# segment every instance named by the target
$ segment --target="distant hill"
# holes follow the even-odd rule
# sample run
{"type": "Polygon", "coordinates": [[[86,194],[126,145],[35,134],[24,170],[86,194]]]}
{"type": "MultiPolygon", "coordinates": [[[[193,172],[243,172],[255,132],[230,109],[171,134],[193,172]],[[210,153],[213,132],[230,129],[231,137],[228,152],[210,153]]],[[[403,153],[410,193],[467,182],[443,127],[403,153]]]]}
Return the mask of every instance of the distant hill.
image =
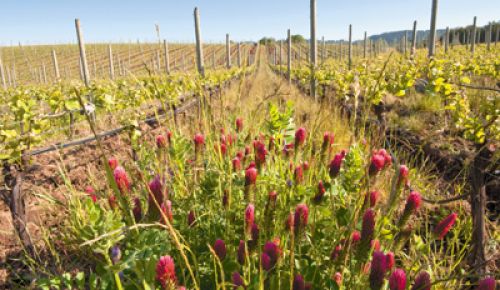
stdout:
{"type": "MultiPolygon", "coordinates": [[[[407,33],[408,41],[410,41],[412,36],[412,30],[400,30],[402,31],[385,32],[381,34],[375,35],[370,35],[367,37],[373,41],[384,40],[388,43],[393,43],[398,41],[403,38],[405,32],[407,33]]],[[[427,39],[430,32],[429,30],[417,30],[417,40],[420,41],[424,39],[427,39]]],[[[347,42],[347,38],[342,40],[330,40],[324,41],[330,44],[335,43],[339,43],[340,41],[347,42]]],[[[444,28],[443,30],[437,30],[437,38],[441,37],[445,32],[444,28]]],[[[356,40],[355,43],[363,40],[356,40]]]]}
{"type": "MultiPolygon", "coordinates": [[[[405,30],[407,31],[402,31],[386,32],[381,34],[375,35],[370,36],[369,38],[374,41],[377,41],[381,39],[386,41],[388,43],[393,43],[398,41],[403,38],[405,33],[407,33],[407,37],[409,42],[412,38],[412,31],[410,30],[405,30]]],[[[427,39],[430,33],[430,30],[418,30],[417,33],[417,41],[424,40],[422,39],[427,39]]],[[[445,32],[444,28],[436,31],[437,34],[437,38],[441,37],[445,32]]]]}
{"type": "MultiPolygon", "coordinates": [[[[374,35],[369,35],[368,38],[374,41],[383,40],[389,43],[393,43],[397,42],[402,39],[405,33],[407,33],[408,41],[411,41],[412,35],[412,30],[403,30],[399,31],[385,32],[380,34],[374,35]]],[[[429,37],[430,30],[417,30],[417,41],[425,40],[429,37]]],[[[500,20],[498,21],[493,21],[493,38],[495,38],[496,31],[497,27],[500,27],[500,20]]],[[[437,40],[445,34],[445,29],[437,29],[437,40]]],[[[451,29],[462,31],[466,28],[470,28],[472,26],[470,25],[463,27],[454,27],[451,29]]],[[[487,26],[477,27],[483,34],[487,26]]],[[[340,40],[329,40],[325,43],[336,43],[340,42],[340,40]]],[[[343,39],[342,41],[346,42],[348,39],[343,39]]],[[[361,39],[356,41],[362,41],[361,39]]]]}
{"type": "MultiPolygon", "coordinates": [[[[398,31],[386,32],[380,34],[367,36],[373,41],[383,40],[389,44],[393,44],[399,42],[403,38],[405,33],[407,33],[408,41],[411,42],[412,36],[412,30],[402,30],[398,31]]],[[[417,30],[417,42],[419,42],[427,40],[429,36],[430,30],[417,30]]],[[[492,32],[492,41],[496,38],[497,32],[500,28],[500,20],[491,22],[493,23],[492,32]]],[[[485,32],[488,25],[484,26],[478,26],[477,28],[479,32],[480,38],[479,37],[480,42],[485,42],[485,32]]],[[[472,25],[469,25],[461,27],[451,27],[449,28],[459,33],[463,33],[465,29],[470,29],[472,25]]],[[[436,32],[436,36],[438,40],[444,36],[446,29],[438,29],[436,32]]],[[[347,42],[347,39],[343,39],[339,40],[325,40],[325,43],[329,44],[333,44],[341,42],[347,42]]],[[[266,41],[273,42],[277,41],[273,38],[263,38],[260,43],[265,43],[266,41]]],[[[354,43],[364,41],[359,39],[354,41],[354,43]]],[[[305,39],[303,40],[310,43],[310,39],[305,39]]],[[[317,39],[321,44],[321,37],[317,39]]],[[[294,37],[299,37],[304,38],[303,36],[299,35],[294,37]]],[[[286,38],[281,40],[286,41],[286,38]]]]}

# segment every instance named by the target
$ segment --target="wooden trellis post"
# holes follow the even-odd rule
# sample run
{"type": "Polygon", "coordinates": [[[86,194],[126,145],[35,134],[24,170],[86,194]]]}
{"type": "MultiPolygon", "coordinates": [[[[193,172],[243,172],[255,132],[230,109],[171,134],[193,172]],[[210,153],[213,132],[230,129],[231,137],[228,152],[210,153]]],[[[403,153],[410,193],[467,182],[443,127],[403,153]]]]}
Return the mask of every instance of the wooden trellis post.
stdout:
{"type": "Polygon", "coordinates": [[[349,27],[349,37],[348,54],[348,67],[350,71],[352,67],[352,24],[350,24],[349,27]]]}
{"type": "Polygon", "coordinates": [[[450,29],[450,49],[453,49],[455,43],[456,37],[456,31],[450,29]]]}
{"type": "Polygon", "coordinates": [[[317,56],[316,30],[316,0],[311,0],[310,3],[310,57],[311,75],[311,79],[310,88],[311,96],[317,101],[316,84],[315,73],[317,62],[316,56],[317,56]]]}
{"type": "Polygon", "coordinates": [[[160,51],[158,50],[156,50],[156,68],[155,66],[157,73],[160,73],[161,69],[161,62],[160,51]]]}
{"type": "Polygon", "coordinates": [[[489,51],[491,48],[491,44],[492,28],[492,23],[490,22],[486,31],[486,36],[487,50],[489,51]]]}
{"type": "Polygon", "coordinates": [[[164,53],[164,59],[165,71],[168,76],[170,73],[170,62],[169,53],[168,44],[166,40],[165,39],[163,43],[164,53]]]}
{"type": "Polygon", "coordinates": [[[274,65],[277,65],[277,49],[278,48],[274,47],[274,62],[273,60],[274,65]]]}
{"type": "Polygon", "coordinates": [[[195,27],[196,45],[197,69],[199,74],[203,77],[205,76],[204,65],[203,50],[202,43],[200,26],[199,13],[198,7],[197,6],[194,10],[195,27]]]}
{"type": "Polygon", "coordinates": [[[212,63],[213,69],[215,69],[217,65],[216,60],[216,56],[215,47],[214,50],[212,52],[212,63]]]}
{"type": "Polygon", "coordinates": [[[497,25],[496,28],[496,35],[495,40],[494,44],[495,42],[495,48],[497,45],[497,43],[500,36],[500,26],[497,25]]]}
{"type": "Polygon", "coordinates": [[[407,38],[406,31],[404,31],[404,32],[401,39],[401,44],[402,54],[405,55],[406,55],[406,51],[407,51],[406,47],[407,43],[407,38]]]}
{"type": "Polygon", "coordinates": [[[321,62],[324,63],[325,61],[325,55],[326,47],[325,38],[326,37],[322,36],[322,42],[321,57],[321,62]]]}
{"type": "Polygon", "coordinates": [[[444,36],[445,40],[444,38],[445,53],[448,53],[449,47],[450,30],[449,27],[446,27],[446,31],[444,36]]]}
{"type": "Polygon", "coordinates": [[[413,24],[412,40],[411,55],[413,58],[416,52],[417,34],[417,21],[415,20],[413,24]]]}
{"type": "MultiPolygon", "coordinates": [[[[80,21],[79,19],[75,19],[75,24],[77,35],[80,53],[80,58],[83,77],[84,82],[87,87],[91,86],[90,85],[90,81],[88,68],[84,41],[82,31],[81,33],[80,21]]],[[[93,99],[91,102],[93,103],[93,99]]]]}
{"type": "Polygon", "coordinates": [[[464,35],[465,41],[464,39],[465,46],[468,50],[469,49],[470,35],[470,29],[466,29],[464,33],[464,35]]]}
{"type": "Polygon", "coordinates": [[[111,45],[108,45],[108,51],[109,67],[109,71],[110,79],[113,80],[115,79],[114,65],[113,58],[112,48],[111,45]]]}
{"type": "Polygon", "coordinates": [[[241,67],[241,44],[239,41],[237,44],[237,64],[240,69],[241,67]]]}
{"type": "Polygon", "coordinates": [[[290,29],[288,29],[287,34],[288,37],[287,38],[288,49],[287,53],[288,57],[287,62],[287,68],[288,72],[287,73],[287,77],[290,84],[291,82],[291,74],[292,56],[292,48],[291,33],[290,29]]]}
{"type": "Polygon", "coordinates": [[[6,70],[7,74],[7,81],[8,87],[12,87],[12,81],[10,69],[7,66],[6,70]]]}
{"type": "Polygon", "coordinates": [[[84,76],[83,67],[81,58],[79,58],[79,65],[80,79],[83,81],[85,81],[84,76]]]}
{"type": "Polygon", "coordinates": [[[342,49],[343,44],[343,40],[340,40],[339,47],[339,60],[342,61],[343,57],[343,47],[342,49]]]}
{"type": "Polygon", "coordinates": [[[17,82],[16,69],[15,64],[13,64],[12,69],[12,77],[13,87],[16,88],[17,86],[17,82]]]}
{"type": "Polygon", "coordinates": [[[57,57],[55,49],[52,49],[52,59],[54,68],[55,76],[56,81],[59,81],[61,79],[60,74],[60,72],[57,57]]]}
{"type": "Polygon", "coordinates": [[[151,62],[150,62],[153,73],[154,74],[158,73],[157,72],[157,64],[156,60],[154,56],[151,56],[151,62]]]}
{"type": "Polygon", "coordinates": [[[42,69],[43,83],[46,84],[47,84],[47,79],[46,68],[45,63],[42,63],[42,69]]]}
{"type": "MultiPolygon", "coordinates": [[[[283,47],[282,49],[283,45],[283,41],[281,40],[280,39],[279,46],[279,65],[281,66],[283,63],[283,55],[282,57],[283,47]]],[[[281,72],[281,67],[280,70],[281,72]]]]}
{"type": "Polygon", "coordinates": [[[367,33],[365,30],[364,35],[363,51],[363,58],[366,58],[367,48],[367,33]]]}
{"type": "Polygon", "coordinates": [[[431,17],[430,32],[429,36],[428,53],[428,57],[433,57],[435,54],[436,31],[437,10],[438,8],[438,0],[433,0],[432,5],[431,17]]]}
{"type": "Polygon", "coordinates": [[[226,35],[226,68],[229,69],[231,68],[231,52],[230,41],[230,37],[228,33],[226,35]]]}
{"type": "MultiPolygon", "coordinates": [[[[40,66],[37,70],[38,83],[41,84],[43,83],[43,72],[41,67],[40,66]]],[[[9,86],[11,86],[10,78],[9,76],[9,86]]],[[[9,75],[10,77],[10,72],[9,71],[9,75]]]]}
{"type": "MultiPolygon", "coordinates": [[[[90,87],[90,80],[88,68],[84,41],[82,31],[81,33],[80,20],[75,18],[75,25],[77,36],[79,46],[80,58],[79,57],[80,63],[80,70],[86,87],[90,87]]],[[[74,119],[73,113],[70,113],[70,131],[73,131],[73,127],[74,119]]],[[[90,119],[95,122],[95,112],[90,112],[90,119]]],[[[89,102],[94,105],[94,99],[92,95],[93,94],[89,94],[89,102]]]]}
{"type": "Polygon", "coordinates": [[[471,53],[474,54],[476,41],[476,24],[477,18],[476,15],[473,19],[473,23],[472,30],[470,35],[471,49],[471,53]]]}
{"type": "Polygon", "coordinates": [[[0,78],[2,82],[2,85],[3,89],[7,89],[6,81],[5,76],[4,68],[1,55],[0,56],[0,78]]]}
{"type": "Polygon", "coordinates": [[[369,54],[370,58],[374,57],[373,56],[373,49],[374,51],[373,47],[374,45],[372,40],[370,37],[369,42],[370,42],[369,47],[370,47],[369,54]]]}

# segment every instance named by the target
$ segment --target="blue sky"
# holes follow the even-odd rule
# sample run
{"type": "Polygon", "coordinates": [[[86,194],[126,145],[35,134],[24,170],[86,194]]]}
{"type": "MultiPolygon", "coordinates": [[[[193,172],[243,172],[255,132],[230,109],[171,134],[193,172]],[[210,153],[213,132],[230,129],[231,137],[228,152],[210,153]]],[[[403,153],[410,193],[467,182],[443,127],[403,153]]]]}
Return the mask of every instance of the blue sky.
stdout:
{"type": "MultiPolygon", "coordinates": [[[[156,39],[154,24],[159,23],[162,37],[175,42],[194,42],[193,9],[196,5],[200,9],[203,39],[208,42],[221,42],[228,31],[234,40],[257,40],[263,36],[284,37],[288,28],[294,32],[309,36],[309,0],[246,0],[204,0],[144,0],[140,1],[120,0],[2,0],[0,18],[0,45],[20,42],[24,44],[61,43],[75,42],[74,18],[81,18],[82,28],[87,42],[143,41],[156,39]]],[[[317,0],[318,24],[318,35],[331,39],[347,38],[348,24],[353,24],[354,39],[360,39],[365,29],[370,34],[406,29],[411,29],[413,20],[419,21],[419,29],[429,29],[431,0],[365,0],[349,1],[317,0]]],[[[477,15],[479,26],[500,18],[500,0],[440,0],[438,11],[438,28],[459,26],[471,23],[473,16],[477,15]]]]}

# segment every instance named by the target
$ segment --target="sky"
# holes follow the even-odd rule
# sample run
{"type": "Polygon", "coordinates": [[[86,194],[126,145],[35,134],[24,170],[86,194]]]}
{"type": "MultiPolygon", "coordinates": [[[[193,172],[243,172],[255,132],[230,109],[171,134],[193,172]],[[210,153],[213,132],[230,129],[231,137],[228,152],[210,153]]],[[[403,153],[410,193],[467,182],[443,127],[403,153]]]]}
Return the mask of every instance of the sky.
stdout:
{"type": "MultiPolygon", "coordinates": [[[[138,1],[120,0],[0,0],[0,45],[21,44],[51,44],[76,42],[74,19],[79,17],[86,43],[105,42],[152,41],[156,40],[155,24],[159,24],[161,37],[171,42],[194,42],[193,10],[195,6],[199,7],[201,20],[202,39],[206,42],[223,42],[226,33],[230,33],[232,39],[238,41],[257,40],[265,36],[277,38],[286,38],[286,29],[290,28],[293,34],[301,34],[309,39],[309,0],[176,0],[144,0],[138,1]]],[[[414,20],[418,20],[418,29],[429,29],[431,5],[432,0],[354,0],[350,1],[330,0],[317,0],[317,34],[320,39],[322,35],[327,39],[347,39],[348,24],[353,24],[353,39],[361,39],[365,30],[370,35],[391,31],[411,29],[414,20]]],[[[483,25],[492,20],[500,20],[500,0],[439,0],[437,26],[439,28],[463,26],[471,23],[474,16],[478,16],[478,25],[483,25]]]]}

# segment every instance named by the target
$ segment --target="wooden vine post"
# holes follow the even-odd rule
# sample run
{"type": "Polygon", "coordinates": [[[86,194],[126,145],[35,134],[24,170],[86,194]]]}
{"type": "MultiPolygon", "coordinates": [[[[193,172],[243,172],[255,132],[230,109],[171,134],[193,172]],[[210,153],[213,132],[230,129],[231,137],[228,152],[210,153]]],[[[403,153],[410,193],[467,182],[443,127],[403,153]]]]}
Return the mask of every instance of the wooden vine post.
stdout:
{"type": "Polygon", "coordinates": [[[291,83],[291,76],[292,58],[292,44],[291,33],[290,29],[288,29],[287,34],[287,78],[289,83],[291,83]]]}
{"type": "Polygon", "coordinates": [[[339,47],[339,60],[342,61],[343,57],[343,47],[342,49],[343,44],[343,40],[340,40],[339,47]]]}
{"type": "MultiPolygon", "coordinates": [[[[205,77],[204,61],[203,54],[202,40],[201,36],[200,21],[199,11],[198,7],[195,7],[194,12],[195,33],[196,45],[196,56],[197,70],[200,76],[203,78],[205,77]]],[[[202,115],[202,106],[206,104],[206,100],[204,94],[200,94],[200,96],[198,99],[198,118],[200,119],[202,115]]],[[[226,36],[227,43],[229,43],[229,33],[226,36]]],[[[173,113],[175,116],[175,107],[173,107],[174,112],[173,113]]],[[[177,119],[175,119],[175,123],[177,123],[177,119]]],[[[185,63],[185,60],[182,61],[185,63]]]]}
{"type": "Polygon", "coordinates": [[[168,44],[166,40],[164,40],[163,43],[164,55],[164,59],[165,71],[168,76],[170,73],[170,64],[169,51],[168,44]]]}
{"type": "Polygon", "coordinates": [[[450,31],[449,27],[446,27],[445,36],[444,34],[444,39],[445,53],[447,54],[449,50],[449,45],[450,31]]]}
{"type": "Polygon", "coordinates": [[[311,71],[310,90],[311,96],[317,101],[315,72],[317,63],[317,54],[316,31],[316,0],[310,0],[310,63],[311,71]]]}
{"type": "MultiPolygon", "coordinates": [[[[81,72],[83,76],[84,82],[86,87],[90,87],[90,83],[89,74],[86,55],[85,46],[84,40],[80,25],[80,20],[75,18],[75,25],[77,36],[79,48],[80,56],[81,72]]],[[[73,134],[73,130],[74,118],[73,113],[70,112],[70,125],[71,137],[73,134]]],[[[94,104],[93,96],[89,93],[89,103],[94,104]]],[[[90,115],[91,120],[95,121],[95,112],[92,112],[90,115]]]]}
{"type": "Polygon", "coordinates": [[[364,35],[363,50],[363,58],[366,59],[367,49],[367,33],[365,30],[364,35]]]}
{"type": "Polygon", "coordinates": [[[372,58],[374,53],[374,49],[375,45],[371,38],[369,40],[369,45],[370,49],[369,50],[369,54],[370,58],[372,58]]]}
{"type": "Polygon", "coordinates": [[[473,23],[472,30],[470,34],[470,41],[471,45],[470,50],[473,55],[475,51],[476,37],[476,27],[477,19],[476,15],[473,19],[473,23]]]}
{"type": "Polygon", "coordinates": [[[109,67],[109,71],[110,79],[113,80],[115,79],[114,67],[113,58],[112,48],[111,45],[108,45],[108,49],[109,67]]]}
{"type": "Polygon", "coordinates": [[[231,68],[231,52],[230,41],[230,37],[228,33],[226,35],[226,68],[229,69],[231,68]]]}
{"type": "Polygon", "coordinates": [[[281,67],[283,62],[282,57],[282,42],[281,39],[278,43],[278,45],[276,49],[275,47],[276,58],[276,62],[279,67],[278,66],[279,74],[280,75],[282,75],[282,67],[281,67]]]}
{"type": "Polygon", "coordinates": [[[487,50],[490,51],[491,49],[491,44],[492,28],[492,23],[490,22],[486,31],[486,36],[487,50]]]}
{"type": "MultiPolygon", "coordinates": [[[[42,84],[43,80],[43,72],[41,67],[40,66],[37,70],[38,83],[41,84],[42,84]]],[[[9,81],[9,86],[11,86],[10,73],[9,69],[8,71],[9,81]]]]}
{"type": "Polygon", "coordinates": [[[469,29],[466,28],[463,33],[463,44],[465,45],[466,49],[468,49],[469,33],[469,29]]]}
{"type": "Polygon", "coordinates": [[[86,56],[85,47],[83,36],[82,31],[81,33],[80,21],[79,19],[75,19],[75,25],[77,36],[79,47],[81,65],[84,83],[88,87],[90,86],[90,82],[89,75],[87,60],[86,56]]]}
{"type": "Polygon", "coordinates": [[[326,37],[322,36],[322,40],[321,57],[321,63],[324,63],[325,62],[325,58],[326,46],[325,38],[326,37]]]}
{"type": "Polygon", "coordinates": [[[185,73],[186,69],[186,55],[184,51],[182,54],[182,71],[184,71],[185,73]]]}
{"type": "Polygon", "coordinates": [[[161,67],[161,62],[160,51],[158,50],[156,50],[155,55],[156,59],[155,64],[155,71],[158,73],[160,73],[161,67]]]}
{"type": "Polygon", "coordinates": [[[216,61],[216,55],[215,48],[212,52],[212,63],[213,69],[215,69],[217,64],[216,61]]]}
{"type": "Polygon", "coordinates": [[[497,43],[499,39],[500,35],[500,26],[497,25],[496,28],[496,35],[495,40],[494,44],[495,42],[495,48],[497,45],[497,43]]]}
{"type": "Polygon", "coordinates": [[[403,37],[403,53],[406,57],[407,49],[407,41],[408,43],[407,35],[407,31],[405,31],[403,37]]]}
{"type": "Polygon", "coordinates": [[[55,49],[52,49],[52,58],[54,69],[55,77],[56,81],[59,81],[61,79],[59,67],[58,63],[57,56],[55,49]]]}
{"type": "Polygon", "coordinates": [[[430,26],[430,30],[428,48],[428,57],[430,58],[434,56],[435,54],[436,32],[436,22],[437,18],[438,0],[433,0],[432,3],[431,19],[430,26]]]}
{"type": "Polygon", "coordinates": [[[47,76],[45,63],[42,63],[42,67],[43,83],[46,84],[47,84],[47,76]]]}
{"type": "Polygon", "coordinates": [[[453,48],[455,44],[456,38],[456,31],[454,30],[450,30],[450,49],[454,49],[453,48]]]}
{"type": "Polygon", "coordinates": [[[281,71],[281,66],[283,63],[283,42],[284,41],[280,40],[279,45],[279,57],[280,73],[281,71]]]}
{"type": "Polygon", "coordinates": [[[240,69],[241,67],[241,42],[238,42],[237,45],[237,64],[240,69]]]}
{"type": "Polygon", "coordinates": [[[12,84],[15,89],[17,87],[16,76],[16,68],[14,63],[11,70],[12,72],[12,84]]]}
{"type": "Polygon", "coordinates": [[[7,67],[6,71],[7,73],[7,77],[8,83],[7,81],[8,87],[10,87],[12,86],[12,81],[10,69],[7,67]]]}
{"type": "Polygon", "coordinates": [[[415,20],[413,24],[412,40],[411,55],[413,58],[416,52],[417,33],[417,21],[415,20]]]}
{"type": "Polygon", "coordinates": [[[2,82],[2,85],[3,89],[7,89],[7,86],[5,76],[4,68],[1,55],[0,56],[0,78],[2,82]]]}
{"type": "Polygon", "coordinates": [[[278,48],[274,47],[274,57],[273,61],[274,65],[277,65],[277,49],[278,48]]]}
{"type": "Polygon", "coordinates": [[[352,24],[350,24],[349,27],[349,36],[348,53],[348,69],[351,70],[352,66],[352,24]]]}
{"type": "MultiPolygon", "coordinates": [[[[79,70],[80,76],[80,80],[84,81],[84,77],[82,63],[81,58],[78,58],[79,64],[79,70]]],[[[35,75],[36,73],[36,68],[34,69],[35,71],[35,75]]]]}
{"type": "Polygon", "coordinates": [[[205,77],[204,61],[203,52],[201,33],[200,26],[199,12],[198,7],[195,7],[194,12],[195,27],[196,45],[197,69],[199,74],[203,77],[205,77]]]}

